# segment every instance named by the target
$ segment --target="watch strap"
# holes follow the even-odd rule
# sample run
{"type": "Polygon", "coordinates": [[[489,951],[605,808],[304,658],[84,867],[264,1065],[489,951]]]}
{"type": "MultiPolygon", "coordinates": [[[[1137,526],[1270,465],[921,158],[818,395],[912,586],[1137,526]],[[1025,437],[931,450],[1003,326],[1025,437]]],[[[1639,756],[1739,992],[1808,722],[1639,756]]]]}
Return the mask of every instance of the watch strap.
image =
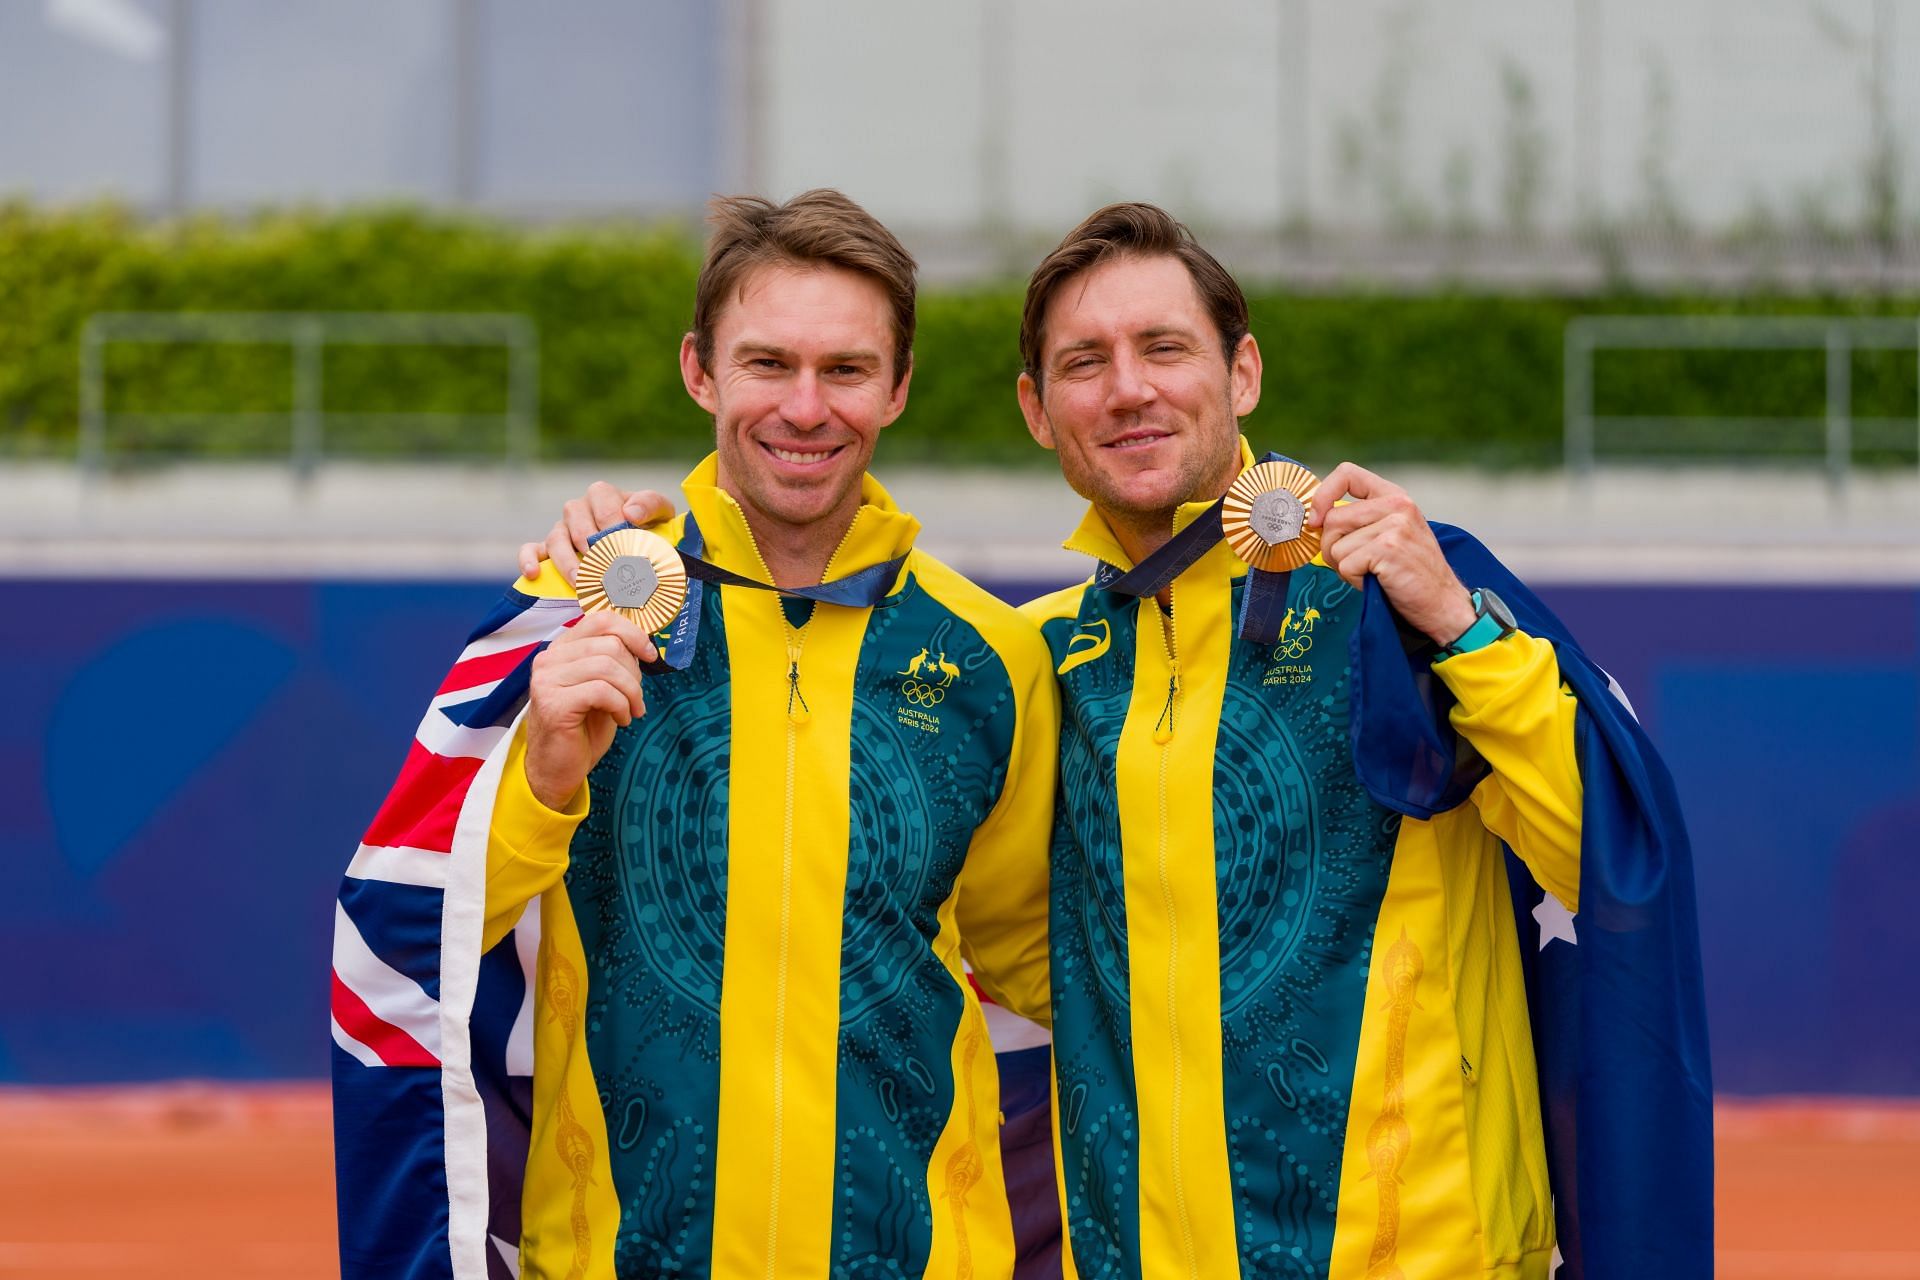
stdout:
{"type": "Polygon", "coordinates": [[[1488,608],[1483,592],[1475,589],[1470,597],[1476,612],[1476,618],[1466,631],[1450,644],[1441,648],[1435,660],[1440,661],[1483,648],[1504,637],[1510,631],[1488,608]]]}

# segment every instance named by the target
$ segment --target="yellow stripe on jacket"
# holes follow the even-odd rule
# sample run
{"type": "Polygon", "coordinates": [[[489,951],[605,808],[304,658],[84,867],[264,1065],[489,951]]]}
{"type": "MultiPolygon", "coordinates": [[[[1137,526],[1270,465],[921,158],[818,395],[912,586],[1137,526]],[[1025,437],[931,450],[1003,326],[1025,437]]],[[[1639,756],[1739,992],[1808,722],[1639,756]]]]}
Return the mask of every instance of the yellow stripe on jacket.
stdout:
{"type": "Polygon", "coordinates": [[[1379,917],[1346,1134],[1332,1275],[1339,1280],[1397,1274],[1545,1280],[1555,1244],[1531,1035],[1501,839],[1511,844],[1540,881],[1571,909],[1578,880],[1580,783],[1572,751],[1575,699],[1562,688],[1550,643],[1518,632],[1489,647],[1446,660],[1435,669],[1458,699],[1451,721],[1493,768],[1466,805],[1427,821],[1403,820],[1379,917]]]}

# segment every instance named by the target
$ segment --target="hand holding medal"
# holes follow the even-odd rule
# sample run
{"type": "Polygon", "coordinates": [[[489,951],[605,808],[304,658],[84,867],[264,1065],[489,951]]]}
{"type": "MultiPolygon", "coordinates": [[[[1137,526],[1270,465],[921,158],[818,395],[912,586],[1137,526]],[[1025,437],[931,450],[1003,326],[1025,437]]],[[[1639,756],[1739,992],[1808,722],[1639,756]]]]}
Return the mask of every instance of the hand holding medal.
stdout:
{"type": "Polygon", "coordinates": [[[1320,533],[1323,561],[1348,583],[1361,588],[1369,576],[1376,579],[1390,606],[1408,625],[1444,647],[1458,637],[1476,620],[1470,594],[1453,572],[1424,514],[1404,489],[1349,461],[1336,467],[1322,483],[1309,523],[1320,533]]]}
{"type": "Polygon", "coordinates": [[[578,625],[562,630],[533,662],[525,769],[533,795],[550,808],[563,809],[610,746],[616,730],[645,714],[641,666],[660,657],[650,635],[672,624],[688,594],[687,576],[678,552],[656,533],[621,527],[596,540],[583,554],[575,579],[576,593],[586,616],[578,625]]]}

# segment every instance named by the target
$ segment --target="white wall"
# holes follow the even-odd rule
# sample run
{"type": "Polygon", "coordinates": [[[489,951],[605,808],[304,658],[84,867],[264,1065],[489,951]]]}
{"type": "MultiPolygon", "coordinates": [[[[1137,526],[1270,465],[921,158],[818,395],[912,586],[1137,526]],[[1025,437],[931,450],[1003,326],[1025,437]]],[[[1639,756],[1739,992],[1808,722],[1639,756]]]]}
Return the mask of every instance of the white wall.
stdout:
{"type": "Polygon", "coordinates": [[[975,0],[965,4],[903,5],[882,0],[766,0],[766,186],[778,192],[837,182],[903,224],[961,228],[999,210],[1018,225],[1057,230],[1096,203],[1122,194],[1166,202],[1203,224],[1266,226],[1306,211],[1319,225],[1364,230],[1460,224],[1498,230],[1526,210],[1543,230],[1570,229],[1584,208],[1621,220],[1677,215],[1694,227],[1721,229],[1764,209],[1784,220],[1815,211],[1846,224],[1862,218],[1872,128],[1868,89],[1877,48],[1910,220],[1920,212],[1920,6],[1877,0],[1661,0],[1189,0],[1178,6],[1135,0],[975,0]],[[1514,158],[1534,146],[1538,161],[1532,201],[1513,197],[1514,158]]]}
{"type": "Polygon", "coordinates": [[[1753,216],[1856,233],[1865,220],[1877,73],[1910,233],[1920,237],[1920,3],[1884,0],[919,0],[345,0],[0,0],[0,193],[67,201],[115,193],[149,206],[376,199],[465,200],[512,214],[694,210],[711,188],[841,186],[902,228],[923,236],[1012,229],[1021,240],[1049,239],[1094,205],[1124,195],[1163,202],[1210,230],[1267,233],[1290,220],[1350,234],[1505,230],[1518,218],[1553,238],[1597,213],[1614,222],[1724,231],[1753,216]],[[186,13],[184,147],[171,143],[171,22],[186,13]],[[102,20],[161,33],[143,53],[98,36],[102,20]]]}

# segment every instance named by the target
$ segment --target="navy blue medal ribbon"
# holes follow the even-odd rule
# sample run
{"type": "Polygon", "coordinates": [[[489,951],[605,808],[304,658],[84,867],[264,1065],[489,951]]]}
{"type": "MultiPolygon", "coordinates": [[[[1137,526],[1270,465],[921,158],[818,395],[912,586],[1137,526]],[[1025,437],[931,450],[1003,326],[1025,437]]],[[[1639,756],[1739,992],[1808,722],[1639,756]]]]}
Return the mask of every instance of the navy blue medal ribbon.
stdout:
{"type": "MultiPolygon", "coordinates": [[[[688,577],[686,600],[659,647],[660,661],[643,666],[652,673],[683,670],[691,660],[697,644],[705,583],[770,591],[783,596],[849,607],[878,607],[883,604],[907,559],[906,554],[815,586],[779,587],[727,570],[701,558],[705,541],[691,512],[685,518],[682,536],[676,547],[688,577]]],[[[639,527],[624,523],[594,534],[588,546],[618,529],[639,527]]]]}
{"type": "MultiPolygon", "coordinates": [[[[1225,537],[1221,521],[1225,500],[1224,496],[1134,568],[1125,571],[1103,561],[1096,566],[1093,584],[1098,588],[1141,599],[1156,596],[1225,537]]],[[[1236,635],[1259,644],[1276,643],[1285,613],[1290,573],[1249,568],[1236,635]]],[[[1275,452],[1269,452],[1258,459],[1258,463],[1293,461],[1275,452]]]]}

